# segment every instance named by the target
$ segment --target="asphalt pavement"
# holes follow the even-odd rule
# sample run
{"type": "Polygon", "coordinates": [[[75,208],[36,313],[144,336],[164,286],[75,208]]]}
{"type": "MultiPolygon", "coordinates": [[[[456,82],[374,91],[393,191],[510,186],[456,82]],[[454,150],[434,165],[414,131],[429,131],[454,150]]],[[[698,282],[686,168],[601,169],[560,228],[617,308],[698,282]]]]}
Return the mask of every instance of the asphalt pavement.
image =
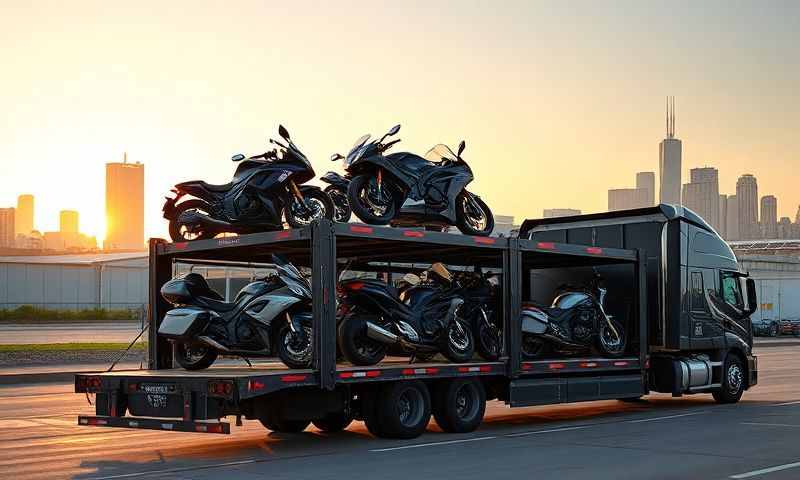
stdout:
{"type": "Polygon", "coordinates": [[[0,345],[17,344],[85,343],[126,343],[132,341],[141,330],[141,324],[137,322],[120,322],[56,323],[26,324],[0,324],[0,345]]]}
{"type": "Polygon", "coordinates": [[[490,402],[484,425],[472,434],[442,434],[432,421],[428,433],[414,440],[383,440],[370,436],[360,421],[341,434],[327,435],[311,427],[303,434],[285,435],[266,432],[257,421],[247,421],[228,436],[76,426],[76,415],[94,412],[85,397],[73,393],[71,384],[0,387],[0,466],[7,479],[136,479],[141,478],[202,479],[325,479],[360,478],[401,479],[609,479],[757,479],[776,480],[800,478],[800,367],[794,347],[773,347],[759,350],[760,383],[736,405],[716,405],[708,394],[674,399],[664,395],[651,395],[646,402],[631,404],[615,401],[510,409],[500,402],[490,402]]]}

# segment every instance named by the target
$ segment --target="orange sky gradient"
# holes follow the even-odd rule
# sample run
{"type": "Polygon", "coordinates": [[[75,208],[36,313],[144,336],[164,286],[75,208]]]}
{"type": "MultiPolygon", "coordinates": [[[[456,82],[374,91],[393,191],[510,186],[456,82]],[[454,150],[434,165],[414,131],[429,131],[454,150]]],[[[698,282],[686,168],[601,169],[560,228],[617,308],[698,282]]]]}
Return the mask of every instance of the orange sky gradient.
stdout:
{"type": "Polygon", "coordinates": [[[175,182],[199,178],[214,183],[227,183],[235,168],[228,158],[234,153],[257,154],[268,148],[266,141],[282,122],[313,163],[318,176],[341,165],[327,161],[331,153],[344,152],[361,133],[380,134],[397,122],[402,124],[400,148],[423,154],[433,144],[467,142],[465,154],[477,177],[470,189],[483,197],[495,212],[523,218],[541,216],[543,208],[570,207],[589,212],[606,210],[607,189],[633,186],[635,171],[658,169],[658,142],[664,137],[664,96],[676,96],[678,138],[683,140],[684,183],[690,167],[719,167],[721,193],[734,193],[736,178],[744,172],[757,175],[760,195],[773,194],[779,198],[779,216],[794,217],[800,202],[798,167],[800,56],[797,28],[800,23],[800,3],[794,2],[552,2],[395,1],[391,2],[84,2],[4,1],[0,7],[0,57],[3,61],[0,95],[0,206],[12,206],[20,192],[36,195],[36,227],[56,231],[59,209],[79,209],[82,232],[104,237],[104,163],[128,158],[146,164],[146,234],[166,237],[166,223],[159,214],[163,196],[175,182]]]}

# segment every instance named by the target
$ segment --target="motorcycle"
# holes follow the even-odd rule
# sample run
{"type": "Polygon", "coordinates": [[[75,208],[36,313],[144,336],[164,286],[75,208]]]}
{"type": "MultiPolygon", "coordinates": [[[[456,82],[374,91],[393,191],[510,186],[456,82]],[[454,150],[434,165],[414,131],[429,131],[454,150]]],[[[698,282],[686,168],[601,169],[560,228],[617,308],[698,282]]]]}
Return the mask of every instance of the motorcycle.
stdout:
{"type": "Polygon", "coordinates": [[[240,162],[230,183],[222,185],[212,185],[200,180],[179,183],[173,188],[174,198],[167,197],[163,209],[163,217],[169,221],[169,233],[174,242],[211,238],[222,232],[249,233],[282,229],[284,213],[289,226],[296,228],[306,226],[319,217],[332,218],[334,209],[331,199],[318,187],[304,184],[313,178],[315,173],[308,159],[291,140],[289,132],[281,125],[278,133],[286,143],[271,139],[269,142],[281,148],[247,158],[240,154],[233,156],[231,161],[240,162]],[[186,194],[196,198],[177,204],[186,194]]]}
{"type": "MultiPolygon", "coordinates": [[[[319,179],[322,181],[329,184],[323,191],[330,197],[334,207],[334,212],[333,219],[337,222],[347,223],[350,220],[352,212],[347,197],[347,192],[351,179],[348,173],[343,176],[333,171],[329,171],[319,179]]],[[[345,158],[338,154],[333,154],[330,161],[336,161],[345,158]]]]}
{"type": "Polygon", "coordinates": [[[521,351],[523,358],[534,359],[543,357],[552,349],[568,354],[586,352],[595,349],[603,356],[614,358],[624,355],[626,346],[625,332],[621,323],[605,312],[604,305],[608,289],[602,288],[600,276],[595,276],[589,287],[562,286],[550,307],[541,307],[528,303],[522,306],[522,330],[521,351]]]}
{"type": "Polygon", "coordinates": [[[473,173],[461,156],[465,148],[465,142],[461,141],[457,154],[441,143],[429,150],[425,158],[406,152],[383,154],[401,139],[382,143],[389,137],[398,133],[401,126],[397,125],[378,140],[368,143],[369,135],[362,136],[344,159],[345,166],[352,179],[348,188],[348,200],[353,213],[367,224],[402,226],[424,226],[429,229],[442,230],[454,224],[465,235],[489,236],[494,228],[494,219],[491,210],[478,196],[466,190],[466,186],[473,180],[473,173]]]}
{"type": "Polygon", "coordinates": [[[440,278],[439,288],[407,288],[402,297],[395,287],[380,280],[368,279],[351,279],[340,282],[338,293],[339,305],[337,315],[339,348],[345,359],[356,365],[373,365],[381,361],[387,353],[398,355],[410,355],[417,359],[428,359],[440,352],[452,362],[463,363],[472,359],[475,346],[471,330],[460,312],[464,301],[453,287],[453,277],[443,264],[434,264],[429,271],[440,278]]]}
{"type": "Polygon", "coordinates": [[[495,361],[499,359],[502,352],[503,339],[502,334],[502,296],[497,277],[493,273],[464,272],[459,280],[462,295],[465,300],[465,317],[472,329],[476,344],[477,353],[486,360],[495,361]]]}
{"type": "Polygon", "coordinates": [[[312,361],[312,313],[311,286],[295,266],[282,257],[273,254],[273,260],[277,273],[250,283],[239,292],[233,302],[224,302],[222,297],[211,289],[203,276],[193,272],[162,285],[161,294],[166,301],[177,307],[167,312],[157,333],[174,343],[175,358],[179,365],[188,370],[208,369],[220,354],[246,357],[268,357],[276,355],[290,368],[309,368],[312,361]]]}

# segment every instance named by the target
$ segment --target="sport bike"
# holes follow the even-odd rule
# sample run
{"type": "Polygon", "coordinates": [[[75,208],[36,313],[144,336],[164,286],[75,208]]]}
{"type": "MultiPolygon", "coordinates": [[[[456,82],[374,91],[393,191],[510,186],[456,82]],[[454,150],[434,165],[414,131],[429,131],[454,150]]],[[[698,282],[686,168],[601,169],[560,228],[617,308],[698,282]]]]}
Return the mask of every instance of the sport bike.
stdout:
{"type": "Polygon", "coordinates": [[[201,180],[197,180],[176,184],[173,190],[175,197],[166,199],[163,209],[164,218],[169,219],[169,231],[173,242],[212,238],[221,232],[248,233],[283,229],[283,216],[291,227],[302,227],[321,217],[332,219],[334,208],[329,197],[316,186],[303,185],[314,177],[315,173],[308,159],[291,140],[289,132],[281,125],[278,132],[286,143],[270,139],[270,143],[277,145],[278,149],[247,158],[240,154],[231,157],[234,162],[240,162],[230,183],[222,185],[211,185],[201,180]],[[196,198],[177,203],[185,194],[196,198]]]}
{"type": "Polygon", "coordinates": [[[474,342],[471,329],[459,312],[465,300],[458,295],[449,271],[441,264],[434,264],[428,272],[439,277],[440,285],[436,288],[410,288],[404,291],[402,296],[395,287],[382,281],[373,279],[353,279],[340,282],[338,294],[339,305],[337,315],[339,348],[345,359],[356,365],[372,365],[381,361],[387,353],[395,355],[410,355],[418,359],[427,359],[440,352],[451,361],[461,363],[469,361],[474,353],[474,342]]]}
{"type": "MultiPolygon", "coordinates": [[[[333,171],[329,171],[319,179],[322,181],[329,184],[323,191],[329,195],[334,206],[334,214],[333,219],[338,222],[346,223],[350,220],[352,212],[347,197],[347,193],[351,178],[349,174],[343,176],[333,171]]],[[[332,155],[331,160],[336,161],[344,158],[339,153],[332,155]]]]}
{"type": "Polygon", "coordinates": [[[188,371],[208,368],[220,354],[246,357],[268,357],[276,355],[290,368],[309,368],[312,360],[312,325],[311,286],[297,268],[281,256],[272,255],[277,273],[250,283],[239,292],[233,302],[224,302],[222,297],[211,289],[203,276],[193,273],[171,280],[162,286],[161,293],[165,300],[177,307],[167,312],[158,330],[158,334],[174,342],[176,362],[188,371]]]}
{"type": "Polygon", "coordinates": [[[348,189],[348,199],[353,213],[366,223],[379,225],[390,224],[397,226],[424,226],[429,229],[442,230],[454,224],[462,233],[470,235],[488,236],[494,228],[494,219],[491,210],[478,196],[468,191],[466,187],[474,178],[471,169],[461,156],[465,147],[465,142],[461,141],[457,154],[442,144],[434,146],[424,158],[412,153],[405,152],[383,155],[386,151],[401,139],[383,142],[398,132],[401,126],[397,125],[378,140],[368,143],[369,135],[361,137],[345,158],[345,166],[352,179],[348,189]]]}
{"type": "Polygon", "coordinates": [[[626,346],[625,333],[622,324],[606,313],[604,307],[607,290],[601,286],[601,278],[597,275],[588,287],[562,286],[550,307],[541,307],[527,303],[522,306],[522,329],[521,352],[523,357],[527,359],[541,358],[553,350],[566,354],[586,352],[595,349],[602,355],[608,357],[619,357],[624,354],[626,346]]]}
{"type": "Polygon", "coordinates": [[[502,351],[503,340],[502,333],[502,293],[497,276],[493,273],[476,271],[477,272],[464,272],[459,275],[457,281],[461,288],[460,292],[465,300],[465,304],[463,309],[465,318],[472,329],[475,340],[477,353],[483,358],[490,361],[495,361],[499,359],[502,351]]]}

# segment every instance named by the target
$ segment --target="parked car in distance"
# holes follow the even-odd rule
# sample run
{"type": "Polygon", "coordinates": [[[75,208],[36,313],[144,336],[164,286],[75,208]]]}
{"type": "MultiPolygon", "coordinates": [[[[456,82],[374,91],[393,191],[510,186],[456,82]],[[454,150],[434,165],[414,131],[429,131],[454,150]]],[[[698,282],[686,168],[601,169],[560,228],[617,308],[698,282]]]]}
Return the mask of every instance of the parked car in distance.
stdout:
{"type": "Polygon", "coordinates": [[[776,320],[765,318],[760,319],[752,319],[752,328],[754,336],[767,336],[774,337],[778,335],[780,331],[780,326],[778,321],[776,320]]]}
{"type": "Polygon", "coordinates": [[[800,319],[796,318],[784,318],[779,321],[779,329],[781,335],[794,335],[797,328],[800,328],[800,319]]]}

